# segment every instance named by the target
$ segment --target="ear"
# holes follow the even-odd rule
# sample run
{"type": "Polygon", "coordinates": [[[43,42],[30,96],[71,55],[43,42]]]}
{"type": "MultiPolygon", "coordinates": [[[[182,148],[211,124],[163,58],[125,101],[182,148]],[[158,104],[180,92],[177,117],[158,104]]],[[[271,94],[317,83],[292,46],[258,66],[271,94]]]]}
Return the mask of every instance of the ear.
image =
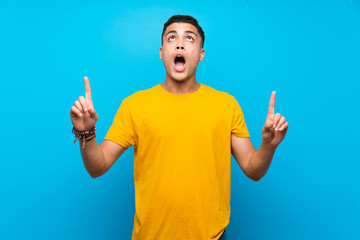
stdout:
{"type": "Polygon", "coordinates": [[[200,61],[204,61],[203,60],[205,54],[205,51],[202,47],[200,55],[200,61]]]}
{"type": "Polygon", "coordinates": [[[159,51],[160,57],[161,61],[162,59],[162,52],[163,50],[161,45],[160,49],[160,53],[159,51]]]}

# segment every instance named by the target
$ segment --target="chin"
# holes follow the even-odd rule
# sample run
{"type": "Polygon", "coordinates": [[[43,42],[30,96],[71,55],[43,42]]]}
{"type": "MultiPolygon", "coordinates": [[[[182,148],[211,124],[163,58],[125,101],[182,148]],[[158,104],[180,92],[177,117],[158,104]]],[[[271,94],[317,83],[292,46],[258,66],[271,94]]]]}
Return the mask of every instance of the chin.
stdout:
{"type": "Polygon", "coordinates": [[[175,76],[173,75],[168,75],[170,79],[171,79],[177,82],[184,82],[189,79],[189,77],[183,76],[176,76],[177,74],[175,76]]]}
{"type": "Polygon", "coordinates": [[[189,76],[189,73],[184,71],[185,72],[174,72],[170,74],[168,74],[168,77],[173,80],[177,82],[184,82],[189,80],[193,78],[195,78],[195,74],[190,74],[189,76]]]}
{"type": "Polygon", "coordinates": [[[171,78],[174,80],[178,82],[184,82],[188,79],[182,78],[171,78]]]}

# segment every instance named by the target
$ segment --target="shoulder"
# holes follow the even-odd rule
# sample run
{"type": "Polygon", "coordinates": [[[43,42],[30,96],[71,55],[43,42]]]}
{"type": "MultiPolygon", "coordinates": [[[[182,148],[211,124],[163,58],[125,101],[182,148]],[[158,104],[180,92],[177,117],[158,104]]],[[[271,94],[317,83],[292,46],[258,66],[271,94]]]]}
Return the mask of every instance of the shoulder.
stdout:
{"type": "Polygon", "coordinates": [[[142,102],[145,100],[151,99],[154,95],[158,94],[156,92],[157,85],[156,85],[152,87],[147,89],[141,90],[138,91],[123,99],[125,100],[122,101],[126,101],[128,103],[133,103],[142,102]]]}
{"type": "Polygon", "coordinates": [[[235,97],[224,91],[221,91],[207,85],[202,84],[204,85],[203,86],[206,91],[203,92],[205,92],[214,99],[223,101],[230,102],[232,103],[235,99],[235,97]]]}

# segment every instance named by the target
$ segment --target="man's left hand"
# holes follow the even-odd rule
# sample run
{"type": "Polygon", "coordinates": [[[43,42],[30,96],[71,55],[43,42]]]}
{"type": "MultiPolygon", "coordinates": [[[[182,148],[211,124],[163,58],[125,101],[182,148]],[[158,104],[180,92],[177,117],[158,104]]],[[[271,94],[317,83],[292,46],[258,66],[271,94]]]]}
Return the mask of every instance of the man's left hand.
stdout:
{"type": "Polygon", "coordinates": [[[267,118],[264,126],[262,132],[263,139],[263,143],[275,149],[281,142],[284,139],[288,129],[289,123],[287,122],[286,121],[284,116],[283,116],[279,113],[274,114],[276,93],[277,92],[273,91],[270,98],[269,107],[267,118]]]}

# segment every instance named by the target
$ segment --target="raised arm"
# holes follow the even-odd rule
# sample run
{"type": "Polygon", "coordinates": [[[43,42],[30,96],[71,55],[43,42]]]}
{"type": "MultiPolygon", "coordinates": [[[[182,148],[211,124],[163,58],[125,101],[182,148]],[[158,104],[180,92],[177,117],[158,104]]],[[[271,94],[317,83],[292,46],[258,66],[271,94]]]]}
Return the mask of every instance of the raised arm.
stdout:
{"type": "MultiPolygon", "coordinates": [[[[100,145],[98,145],[95,138],[91,138],[93,139],[86,141],[84,145],[83,142],[80,142],[80,149],[84,165],[90,176],[94,178],[102,175],[108,171],[108,170],[113,164],[121,155],[126,149],[122,146],[118,144],[108,140],[104,140],[100,145]]],[[[91,130],[95,125],[98,119],[98,115],[95,110],[94,107],[91,94],[91,90],[89,80],[87,77],[84,77],[85,91],[85,99],[82,95],[75,101],[74,106],[71,107],[70,115],[72,123],[77,132],[83,132],[91,130]]]]}
{"type": "Polygon", "coordinates": [[[266,173],[271,163],[274,154],[276,149],[281,142],[285,137],[289,124],[285,121],[285,117],[278,113],[274,114],[276,92],[274,91],[271,96],[269,104],[269,108],[265,124],[262,131],[262,135],[263,139],[261,145],[257,151],[249,138],[240,138],[233,135],[231,137],[231,145],[232,153],[241,168],[248,177],[253,180],[256,181],[260,180],[266,173]]]}

